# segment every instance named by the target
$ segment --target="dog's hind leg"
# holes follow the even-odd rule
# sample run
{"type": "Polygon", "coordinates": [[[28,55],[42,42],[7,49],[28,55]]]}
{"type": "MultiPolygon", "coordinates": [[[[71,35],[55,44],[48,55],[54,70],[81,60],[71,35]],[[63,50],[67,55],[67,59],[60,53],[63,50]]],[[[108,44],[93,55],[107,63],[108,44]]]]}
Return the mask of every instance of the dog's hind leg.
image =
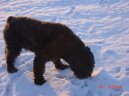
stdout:
{"type": "Polygon", "coordinates": [[[63,70],[69,67],[68,65],[61,64],[63,63],[59,60],[61,59],[54,59],[53,62],[54,63],[56,68],[62,70],[63,70]]]}
{"type": "Polygon", "coordinates": [[[14,63],[16,57],[20,54],[21,48],[21,44],[19,43],[22,43],[18,40],[16,39],[18,38],[16,34],[13,34],[16,32],[11,31],[14,29],[10,27],[9,28],[9,24],[7,24],[3,32],[5,43],[5,54],[7,66],[7,70],[9,73],[13,73],[19,71],[17,70],[19,69],[15,68],[14,63]]]}
{"type": "Polygon", "coordinates": [[[14,66],[15,58],[20,54],[21,48],[16,48],[16,46],[13,50],[13,48],[5,48],[5,53],[7,66],[7,71],[10,73],[14,73],[18,71],[18,69],[14,66]]]}

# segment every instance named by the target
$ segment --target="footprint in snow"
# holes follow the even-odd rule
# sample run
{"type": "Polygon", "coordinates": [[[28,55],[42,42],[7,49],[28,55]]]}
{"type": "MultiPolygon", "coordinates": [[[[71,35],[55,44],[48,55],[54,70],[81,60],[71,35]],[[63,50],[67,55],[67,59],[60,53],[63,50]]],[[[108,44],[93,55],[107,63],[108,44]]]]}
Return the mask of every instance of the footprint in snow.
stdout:
{"type": "Polygon", "coordinates": [[[125,68],[125,75],[128,76],[129,76],[129,67],[125,68]]]}
{"type": "Polygon", "coordinates": [[[111,73],[114,73],[115,74],[120,72],[121,71],[121,67],[114,67],[116,68],[112,68],[111,73]]]}
{"type": "Polygon", "coordinates": [[[129,50],[125,51],[128,53],[129,53],[129,50]]]}
{"type": "Polygon", "coordinates": [[[87,96],[94,96],[92,91],[90,90],[89,89],[86,95],[87,96]]]}
{"type": "Polygon", "coordinates": [[[103,53],[102,58],[106,60],[106,59],[110,61],[112,61],[116,60],[117,56],[117,53],[113,50],[108,50],[104,49],[102,55],[103,53]]]}
{"type": "Polygon", "coordinates": [[[123,94],[123,89],[119,89],[115,88],[116,89],[110,89],[109,96],[121,96],[122,92],[123,94]]]}
{"type": "Polygon", "coordinates": [[[128,76],[129,76],[129,72],[125,72],[125,75],[128,76]]]}
{"type": "Polygon", "coordinates": [[[128,67],[124,69],[126,70],[124,71],[129,71],[129,67],[128,67]]]}

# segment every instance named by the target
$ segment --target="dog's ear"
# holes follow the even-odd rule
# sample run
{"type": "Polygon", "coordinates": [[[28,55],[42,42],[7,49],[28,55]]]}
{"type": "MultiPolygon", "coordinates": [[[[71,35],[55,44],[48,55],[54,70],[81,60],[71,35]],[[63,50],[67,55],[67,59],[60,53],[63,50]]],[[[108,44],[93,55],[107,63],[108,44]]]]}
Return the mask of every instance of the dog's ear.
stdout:
{"type": "Polygon", "coordinates": [[[85,48],[85,51],[91,51],[89,47],[87,45],[85,48]]]}
{"type": "Polygon", "coordinates": [[[93,66],[94,67],[95,62],[93,53],[92,52],[88,46],[85,47],[85,52],[87,53],[90,58],[88,59],[90,59],[92,63],[91,63],[93,66]]]}

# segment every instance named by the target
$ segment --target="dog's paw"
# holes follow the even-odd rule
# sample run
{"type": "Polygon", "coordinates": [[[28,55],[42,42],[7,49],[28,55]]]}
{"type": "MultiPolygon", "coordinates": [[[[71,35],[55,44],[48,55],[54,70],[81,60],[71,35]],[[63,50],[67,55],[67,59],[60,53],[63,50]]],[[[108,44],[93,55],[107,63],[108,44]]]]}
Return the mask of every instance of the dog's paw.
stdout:
{"type": "Polygon", "coordinates": [[[14,67],[15,68],[9,68],[7,69],[8,73],[15,73],[19,70],[18,69],[14,67]]]}
{"type": "Polygon", "coordinates": [[[46,81],[47,80],[41,79],[34,79],[34,83],[37,85],[43,85],[46,81]]]}

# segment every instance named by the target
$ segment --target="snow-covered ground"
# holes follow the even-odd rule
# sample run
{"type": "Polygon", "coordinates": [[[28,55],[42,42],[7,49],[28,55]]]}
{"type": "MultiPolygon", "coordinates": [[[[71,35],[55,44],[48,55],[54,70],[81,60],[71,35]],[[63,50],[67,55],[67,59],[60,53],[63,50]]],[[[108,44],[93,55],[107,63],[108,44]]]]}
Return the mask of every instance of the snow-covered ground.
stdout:
{"type": "Polygon", "coordinates": [[[0,0],[0,96],[129,96],[129,0],[0,0]],[[32,65],[34,57],[33,53],[23,50],[22,54],[18,58],[15,65],[19,68],[18,72],[14,74],[8,74],[6,71],[6,65],[4,55],[4,42],[2,33],[7,17],[11,15],[16,16],[26,16],[35,18],[40,20],[44,20],[63,23],[70,27],[81,39],[86,45],[90,46],[95,56],[96,66],[92,77],[84,80],[80,80],[75,77],[70,69],[67,69],[63,71],[56,70],[53,65],[51,61],[46,64],[46,71],[44,75],[47,81],[48,82],[41,86],[38,86],[33,83],[33,78],[32,65]]]}

